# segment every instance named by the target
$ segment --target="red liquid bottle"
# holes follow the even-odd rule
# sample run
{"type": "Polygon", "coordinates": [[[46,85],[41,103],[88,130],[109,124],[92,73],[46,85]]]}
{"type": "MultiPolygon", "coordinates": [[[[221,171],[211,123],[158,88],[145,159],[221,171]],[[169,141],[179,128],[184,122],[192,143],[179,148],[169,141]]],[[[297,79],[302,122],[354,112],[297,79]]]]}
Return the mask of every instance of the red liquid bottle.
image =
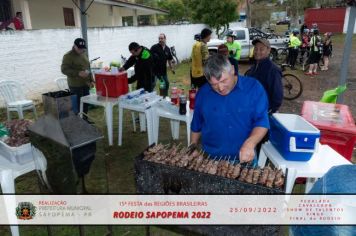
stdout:
{"type": "Polygon", "coordinates": [[[174,85],[173,84],[171,91],[171,102],[174,104],[178,104],[178,90],[176,86],[174,85]]]}
{"type": "Polygon", "coordinates": [[[190,109],[194,109],[195,104],[195,100],[196,92],[197,92],[195,88],[194,89],[194,85],[192,85],[191,89],[189,91],[189,107],[190,109]]]}

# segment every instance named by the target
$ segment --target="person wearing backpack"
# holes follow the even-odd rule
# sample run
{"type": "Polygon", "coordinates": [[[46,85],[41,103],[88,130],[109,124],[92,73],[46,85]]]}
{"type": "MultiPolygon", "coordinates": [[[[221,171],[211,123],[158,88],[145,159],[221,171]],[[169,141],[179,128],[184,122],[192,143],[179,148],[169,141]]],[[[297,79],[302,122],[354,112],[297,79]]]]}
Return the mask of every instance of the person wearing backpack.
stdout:
{"type": "Polygon", "coordinates": [[[308,59],[309,65],[309,71],[304,75],[308,75],[310,76],[319,74],[317,72],[318,64],[320,60],[322,52],[322,44],[321,39],[319,35],[319,31],[315,29],[313,31],[313,36],[311,37],[310,44],[310,55],[308,59]]]}

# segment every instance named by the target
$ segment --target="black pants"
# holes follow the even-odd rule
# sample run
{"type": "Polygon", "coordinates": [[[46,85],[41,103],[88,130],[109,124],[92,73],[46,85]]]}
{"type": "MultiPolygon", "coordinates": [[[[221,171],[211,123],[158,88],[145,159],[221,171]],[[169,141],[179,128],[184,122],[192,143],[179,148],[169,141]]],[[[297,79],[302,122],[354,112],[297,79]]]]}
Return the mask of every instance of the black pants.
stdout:
{"type": "Polygon", "coordinates": [[[197,89],[198,89],[204,85],[206,83],[207,83],[206,77],[204,76],[200,76],[202,77],[191,77],[191,85],[195,86],[193,87],[197,89]]]}
{"type": "Polygon", "coordinates": [[[293,69],[295,66],[299,51],[298,47],[297,49],[291,48],[290,51],[290,64],[293,69]]]}
{"type": "MultiPolygon", "coordinates": [[[[78,113],[80,110],[80,99],[81,97],[89,95],[89,88],[88,86],[85,86],[81,87],[69,87],[71,93],[77,95],[77,100],[76,104],[73,104],[73,106],[76,106],[78,113]]],[[[84,103],[83,106],[83,111],[86,115],[88,112],[88,104],[84,103]]],[[[86,119],[88,118],[84,115],[83,118],[86,119]]]]}

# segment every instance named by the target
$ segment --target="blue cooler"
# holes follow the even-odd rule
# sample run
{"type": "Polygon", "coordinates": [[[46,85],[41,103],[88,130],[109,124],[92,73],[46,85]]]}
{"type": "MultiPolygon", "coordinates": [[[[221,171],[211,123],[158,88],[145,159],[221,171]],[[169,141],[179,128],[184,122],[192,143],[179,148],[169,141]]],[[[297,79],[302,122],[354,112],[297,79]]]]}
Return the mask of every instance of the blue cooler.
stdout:
{"type": "Polygon", "coordinates": [[[302,117],[298,115],[290,114],[274,113],[270,118],[270,141],[278,151],[284,159],[291,161],[308,161],[312,157],[313,153],[317,151],[320,135],[320,131],[314,126],[307,121],[302,117]]]}

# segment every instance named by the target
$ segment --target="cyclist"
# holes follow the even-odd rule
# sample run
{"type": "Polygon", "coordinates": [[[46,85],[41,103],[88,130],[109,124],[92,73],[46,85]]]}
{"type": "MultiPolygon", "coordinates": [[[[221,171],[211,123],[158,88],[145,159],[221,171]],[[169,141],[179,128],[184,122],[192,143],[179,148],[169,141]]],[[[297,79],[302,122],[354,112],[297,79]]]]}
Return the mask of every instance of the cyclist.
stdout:
{"type": "Polygon", "coordinates": [[[309,67],[309,71],[306,73],[305,74],[310,76],[319,74],[317,72],[318,64],[320,60],[321,56],[321,45],[322,47],[321,39],[319,35],[319,31],[315,29],[313,31],[313,35],[311,38],[309,46],[310,46],[310,54],[308,59],[309,67]]]}
{"type": "Polygon", "coordinates": [[[298,56],[299,50],[299,48],[301,44],[301,42],[298,37],[299,31],[298,29],[294,29],[290,37],[289,46],[289,61],[292,70],[295,70],[295,64],[298,56]]]}
{"type": "Polygon", "coordinates": [[[231,56],[237,60],[241,59],[240,58],[241,52],[241,46],[240,42],[234,40],[236,36],[235,36],[232,31],[229,31],[227,35],[227,42],[225,44],[228,48],[230,56],[231,56]]]}
{"type": "Polygon", "coordinates": [[[306,52],[308,56],[309,44],[310,39],[309,34],[309,29],[304,29],[302,37],[302,44],[300,48],[301,55],[300,60],[300,64],[304,63],[303,62],[303,59],[306,52]]]}
{"type": "Polygon", "coordinates": [[[329,60],[330,55],[331,57],[332,51],[332,43],[331,39],[332,33],[330,32],[328,32],[324,34],[323,49],[323,55],[324,67],[320,69],[323,71],[327,71],[328,70],[329,60]]]}

